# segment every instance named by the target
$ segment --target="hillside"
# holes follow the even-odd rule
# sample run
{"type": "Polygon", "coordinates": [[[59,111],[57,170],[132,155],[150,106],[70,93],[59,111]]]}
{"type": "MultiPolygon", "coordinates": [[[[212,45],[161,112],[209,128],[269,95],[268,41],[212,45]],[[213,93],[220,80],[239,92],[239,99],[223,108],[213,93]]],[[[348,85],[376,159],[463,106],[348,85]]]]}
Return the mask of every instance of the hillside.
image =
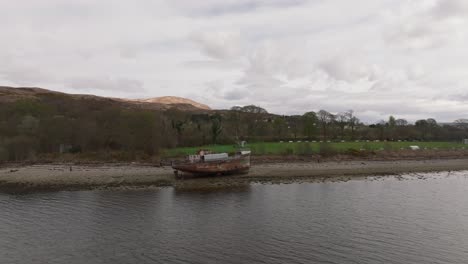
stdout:
{"type": "Polygon", "coordinates": [[[193,105],[202,105],[184,98],[163,103],[150,101],[138,101],[126,99],[101,97],[92,95],[69,94],[38,88],[27,87],[17,88],[2,86],[0,90],[0,163],[6,161],[35,160],[39,157],[46,157],[62,154],[81,154],[92,160],[112,159],[121,160],[143,159],[157,155],[160,149],[172,147],[184,144],[202,144],[208,142],[208,133],[211,127],[211,117],[217,115],[217,111],[212,111],[206,106],[201,109],[193,105]]]}
{"type": "Polygon", "coordinates": [[[169,96],[146,99],[141,99],[135,100],[129,99],[104,97],[92,95],[76,94],[70,94],[34,87],[14,87],[0,86],[0,103],[14,102],[23,99],[28,99],[45,100],[51,97],[58,98],[78,100],[105,102],[121,106],[125,108],[134,108],[132,107],[155,110],[160,110],[177,109],[183,111],[211,110],[211,108],[206,105],[185,98],[169,96]]]}
{"type": "MultiPolygon", "coordinates": [[[[348,152],[354,155],[363,155],[361,151],[375,152],[370,142],[383,142],[378,144],[378,150],[398,151],[405,147],[398,145],[404,141],[426,148],[421,142],[430,141],[447,141],[460,143],[464,139],[468,138],[468,127],[440,125],[433,119],[419,120],[414,124],[410,124],[406,121],[400,124],[390,118],[388,123],[365,125],[350,113],[342,116],[322,110],[317,113],[309,111],[302,115],[291,116],[268,114],[266,110],[260,107],[251,105],[234,107],[229,110],[206,110],[210,108],[187,99],[170,97],[140,100],[134,100],[62,93],[39,88],[22,88],[0,87],[0,162],[4,162],[45,159],[50,160],[58,160],[69,156],[73,160],[76,155],[90,161],[99,160],[115,161],[122,160],[151,160],[165,154],[167,149],[174,149],[174,156],[193,152],[193,148],[210,145],[234,146],[238,141],[257,142],[278,142],[271,145],[260,144],[252,148],[256,154],[307,155],[317,154],[326,155],[348,152]],[[301,143],[315,141],[314,147],[301,143]],[[341,150],[326,141],[338,143],[341,150]],[[354,143],[350,145],[341,141],[354,143]]],[[[439,153],[431,153],[436,157],[439,153]]]]}
{"type": "Polygon", "coordinates": [[[133,101],[145,103],[155,103],[167,105],[191,105],[197,108],[205,110],[210,110],[212,109],[208,106],[204,104],[199,103],[189,99],[180,97],[172,96],[163,96],[165,97],[160,97],[144,99],[138,99],[133,101]]]}

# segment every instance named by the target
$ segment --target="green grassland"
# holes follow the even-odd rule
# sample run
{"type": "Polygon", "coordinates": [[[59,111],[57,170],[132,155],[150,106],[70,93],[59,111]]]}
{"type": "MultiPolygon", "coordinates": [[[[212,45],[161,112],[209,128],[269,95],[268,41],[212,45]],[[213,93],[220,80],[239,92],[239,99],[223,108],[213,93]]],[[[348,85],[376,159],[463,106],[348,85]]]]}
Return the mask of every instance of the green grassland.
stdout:
{"type": "MultiPolygon", "coordinates": [[[[332,142],[328,143],[312,142],[271,142],[247,144],[246,147],[251,150],[253,155],[307,155],[325,153],[346,153],[350,151],[379,151],[383,150],[394,151],[404,149],[409,149],[410,146],[418,146],[422,149],[441,150],[468,149],[468,145],[457,142],[373,142],[362,141],[354,142],[332,142]]],[[[204,149],[211,150],[215,152],[234,152],[239,149],[237,145],[208,145],[206,146],[167,149],[163,151],[163,157],[178,157],[196,153],[200,149],[204,149]]]]}

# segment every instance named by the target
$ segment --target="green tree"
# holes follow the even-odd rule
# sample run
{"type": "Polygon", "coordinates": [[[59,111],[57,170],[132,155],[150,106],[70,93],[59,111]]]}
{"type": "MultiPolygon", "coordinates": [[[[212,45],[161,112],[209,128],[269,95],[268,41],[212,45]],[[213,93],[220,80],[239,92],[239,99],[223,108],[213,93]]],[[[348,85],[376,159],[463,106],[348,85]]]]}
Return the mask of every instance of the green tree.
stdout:
{"type": "Polygon", "coordinates": [[[312,112],[306,112],[302,117],[302,118],[304,125],[304,133],[306,137],[310,140],[316,133],[318,122],[317,114],[315,112],[311,111],[312,112]]]}
{"type": "Polygon", "coordinates": [[[212,140],[213,144],[216,144],[220,135],[221,135],[223,129],[222,124],[221,116],[219,115],[215,115],[211,117],[211,128],[212,140]]]}
{"type": "Polygon", "coordinates": [[[391,116],[390,115],[388,123],[389,127],[393,128],[394,127],[396,126],[396,121],[395,117],[391,116]]]}
{"type": "Polygon", "coordinates": [[[345,129],[347,125],[348,125],[350,120],[350,116],[348,112],[341,112],[336,115],[336,121],[340,129],[340,135],[342,139],[344,138],[345,134],[345,129]]]}
{"type": "Polygon", "coordinates": [[[27,115],[22,118],[21,122],[18,126],[18,130],[20,134],[29,135],[35,135],[39,127],[39,119],[36,118],[30,115],[27,115]]]}
{"type": "Polygon", "coordinates": [[[320,110],[317,114],[318,119],[322,128],[322,136],[323,140],[327,140],[328,139],[328,135],[329,129],[331,125],[335,119],[334,115],[325,110],[320,110]]]}
{"type": "Polygon", "coordinates": [[[387,124],[388,126],[388,134],[392,141],[394,139],[395,135],[396,124],[397,124],[395,117],[391,116],[390,116],[387,124]]]}
{"type": "Polygon", "coordinates": [[[415,122],[415,126],[419,132],[420,134],[420,138],[424,140],[428,137],[427,136],[429,125],[427,121],[428,120],[421,119],[423,120],[418,120],[415,122]]]}
{"type": "Polygon", "coordinates": [[[351,139],[354,139],[355,137],[356,128],[358,127],[360,122],[359,118],[358,118],[354,115],[354,111],[352,110],[348,110],[347,112],[349,119],[349,125],[351,132],[351,139]]]}
{"type": "Polygon", "coordinates": [[[277,139],[278,140],[284,137],[285,133],[287,129],[286,123],[283,117],[276,117],[273,122],[273,125],[277,139]]]}
{"type": "Polygon", "coordinates": [[[182,140],[183,132],[185,128],[186,122],[181,120],[172,120],[172,128],[175,129],[177,136],[177,146],[178,146],[182,144],[182,140]]]}

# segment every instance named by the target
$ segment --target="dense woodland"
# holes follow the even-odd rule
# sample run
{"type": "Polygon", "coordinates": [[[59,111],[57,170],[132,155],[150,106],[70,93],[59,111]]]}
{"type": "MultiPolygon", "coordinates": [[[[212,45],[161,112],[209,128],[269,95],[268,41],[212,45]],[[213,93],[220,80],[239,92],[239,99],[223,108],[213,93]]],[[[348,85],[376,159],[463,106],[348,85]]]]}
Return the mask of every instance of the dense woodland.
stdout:
{"type": "Polygon", "coordinates": [[[302,115],[284,116],[269,114],[266,110],[256,106],[234,107],[230,110],[208,111],[182,111],[175,108],[167,110],[151,110],[135,107],[124,107],[114,100],[107,100],[88,98],[77,99],[58,94],[51,94],[36,98],[28,98],[0,103],[0,161],[10,161],[33,160],[38,157],[58,155],[62,153],[82,153],[99,158],[105,155],[116,155],[117,159],[129,160],[137,158],[157,157],[162,149],[186,146],[197,146],[211,144],[235,144],[240,141],[256,142],[298,140],[328,140],[333,141],[365,139],[378,140],[460,141],[468,136],[468,120],[461,120],[449,125],[439,125],[435,119],[420,120],[412,124],[405,120],[392,117],[375,124],[365,125],[350,111],[335,114],[324,110],[307,112],[302,115]]]}

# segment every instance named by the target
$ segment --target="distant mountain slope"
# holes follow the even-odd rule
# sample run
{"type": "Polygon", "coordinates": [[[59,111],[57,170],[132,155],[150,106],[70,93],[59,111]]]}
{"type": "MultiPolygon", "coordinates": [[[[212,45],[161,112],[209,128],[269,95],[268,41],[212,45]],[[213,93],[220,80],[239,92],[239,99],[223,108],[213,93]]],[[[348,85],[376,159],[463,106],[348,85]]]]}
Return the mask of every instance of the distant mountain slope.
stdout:
{"type": "Polygon", "coordinates": [[[189,99],[180,97],[172,96],[166,96],[162,97],[158,97],[145,99],[138,99],[134,101],[149,103],[156,103],[168,105],[179,105],[183,104],[187,105],[191,105],[197,108],[205,110],[210,110],[212,109],[208,106],[204,104],[199,103],[189,99]]]}
{"type": "Polygon", "coordinates": [[[115,98],[103,97],[92,95],[74,94],[70,94],[34,87],[14,87],[0,86],[0,103],[13,102],[22,99],[38,99],[38,100],[53,96],[54,97],[79,100],[83,100],[104,101],[120,105],[123,107],[135,107],[156,110],[178,109],[184,111],[188,111],[211,110],[211,108],[206,105],[185,98],[169,96],[146,99],[141,99],[135,100],[131,99],[115,98]]]}
{"type": "Polygon", "coordinates": [[[4,86],[0,86],[0,102],[11,102],[24,98],[35,98],[39,95],[48,94],[60,94],[60,93],[40,88],[29,88],[31,87],[17,88],[4,86]]]}

